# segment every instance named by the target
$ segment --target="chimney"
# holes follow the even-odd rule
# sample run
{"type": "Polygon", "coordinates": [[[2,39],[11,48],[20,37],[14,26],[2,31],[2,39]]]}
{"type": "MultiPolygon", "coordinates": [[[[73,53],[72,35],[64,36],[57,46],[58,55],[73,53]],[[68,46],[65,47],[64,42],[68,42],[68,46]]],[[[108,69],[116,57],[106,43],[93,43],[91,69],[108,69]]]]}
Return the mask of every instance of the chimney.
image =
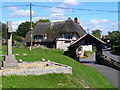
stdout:
{"type": "Polygon", "coordinates": [[[77,16],[76,18],[75,16],[74,21],[75,23],[79,24],[77,16]]]}

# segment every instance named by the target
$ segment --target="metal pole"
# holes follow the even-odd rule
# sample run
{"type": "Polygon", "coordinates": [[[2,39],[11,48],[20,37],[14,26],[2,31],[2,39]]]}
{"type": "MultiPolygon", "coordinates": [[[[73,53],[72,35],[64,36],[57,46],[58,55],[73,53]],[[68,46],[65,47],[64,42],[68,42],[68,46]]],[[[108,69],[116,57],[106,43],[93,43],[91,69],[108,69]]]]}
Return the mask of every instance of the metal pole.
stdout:
{"type": "Polygon", "coordinates": [[[32,4],[30,2],[30,37],[31,41],[30,50],[31,52],[32,46],[32,28],[33,30],[32,25],[32,4]]]}

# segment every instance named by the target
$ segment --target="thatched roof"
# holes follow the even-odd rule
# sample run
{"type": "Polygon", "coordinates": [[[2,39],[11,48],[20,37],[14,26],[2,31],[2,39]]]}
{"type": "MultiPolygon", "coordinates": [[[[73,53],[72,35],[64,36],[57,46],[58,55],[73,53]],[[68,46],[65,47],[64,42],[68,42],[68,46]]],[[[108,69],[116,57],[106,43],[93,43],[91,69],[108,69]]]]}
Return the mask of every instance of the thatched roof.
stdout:
{"type": "MultiPolygon", "coordinates": [[[[60,35],[62,33],[69,33],[74,32],[78,34],[80,38],[82,36],[86,33],[85,31],[80,25],[76,23],[70,18],[69,18],[65,21],[61,22],[47,23],[38,23],[32,31],[33,38],[35,35],[42,35],[42,36],[46,34],[47,36],[47,40],[46,38],[45,42],[52,42],[56,40],[60,35]]],[[[26,35],[26,42],[30,42],[30,38],[29,40],[30,36],[30,32],[29,31],[26,35]]]]}
{"type": "Polygon", "coordinates": [[[91,41],[95,42],[96,40],[96,44],[98,42],[102,44],[107,44],[107,43],[103,41],[100,39],[99,39],[96,37],[88,33],[87,33],[81,37],[77,40],[74,42],[70,44],[73,45],[84,40],[86,37],[88,41],[89,40],[91,39],[91,41]]]}

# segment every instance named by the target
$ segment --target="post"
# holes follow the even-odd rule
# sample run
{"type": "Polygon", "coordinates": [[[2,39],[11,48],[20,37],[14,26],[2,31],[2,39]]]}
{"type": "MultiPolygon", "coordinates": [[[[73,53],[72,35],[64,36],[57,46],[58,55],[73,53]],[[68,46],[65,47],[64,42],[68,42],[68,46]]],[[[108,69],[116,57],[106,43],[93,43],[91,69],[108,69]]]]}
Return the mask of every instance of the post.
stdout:
{"type": "Polygon", "coordinates": [[[12,55],[12,21],[8,21],[7,24],[7,55],[5,55],[5,59],[2,63],[3,68],[11,68],[16,67],[14,68],[18,67],[18,63],[17,60],[16,60],[14,55],[12,55]]]}
{"type": "Polygon", "coordinates": [[[30,52],[32,49],[32,28],[33,30],[32,25],[32,4],[30,2],[30,37],[31,41],[30,48],[30,52]]]}
{"type": "Polygon", "coordinates": [[[13,22],[9,21],[7,23],[7,44],[8,42],[7,47],[7,53],[8,57],[10,55],[12,55],[12,23],[13,22]]]}

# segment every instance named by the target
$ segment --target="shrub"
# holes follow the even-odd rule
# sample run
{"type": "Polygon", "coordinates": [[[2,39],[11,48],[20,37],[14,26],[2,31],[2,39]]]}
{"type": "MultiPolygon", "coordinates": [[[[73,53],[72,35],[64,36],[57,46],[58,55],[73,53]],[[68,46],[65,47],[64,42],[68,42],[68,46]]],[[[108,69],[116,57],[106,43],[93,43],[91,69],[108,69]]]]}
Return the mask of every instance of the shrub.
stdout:
{"type": "Polygon", "coordinates": [[[113,46],[112,53],[118,55],[120,55],[120,46],[113,46]]]}
{"type": "Polygon", "coordinates": [[[88,57],[90,55],[90,51],[84,51],[84,56],[88,57]]]}
{"type": "Polygon", "coordinates": [[[81,51],[82,49],[81,45],[79,48],[78,46],[78,51],[81,51]]]}

